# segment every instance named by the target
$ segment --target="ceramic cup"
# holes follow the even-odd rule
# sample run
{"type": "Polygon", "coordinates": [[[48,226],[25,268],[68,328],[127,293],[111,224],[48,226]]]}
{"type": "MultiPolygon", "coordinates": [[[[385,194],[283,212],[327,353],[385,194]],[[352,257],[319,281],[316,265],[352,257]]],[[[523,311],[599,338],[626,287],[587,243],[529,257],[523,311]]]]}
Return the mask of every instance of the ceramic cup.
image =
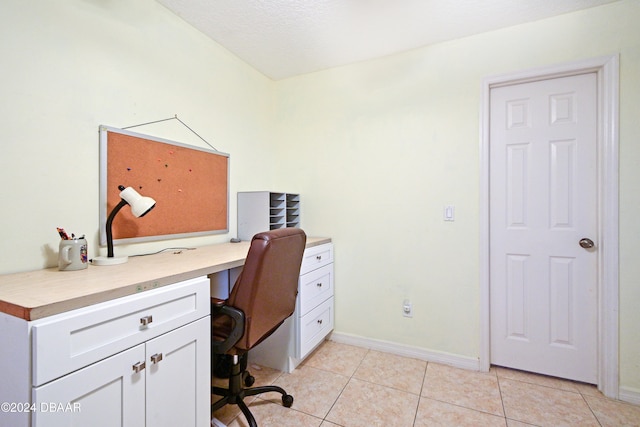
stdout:
{"type": "Polygon", "coordinates": [[[58,264],[59,271],[69,271],[86,269],[88,265],[87,252],[87,242],[85,238],[64,240],[61,240],[59,245],[58,264]]]}

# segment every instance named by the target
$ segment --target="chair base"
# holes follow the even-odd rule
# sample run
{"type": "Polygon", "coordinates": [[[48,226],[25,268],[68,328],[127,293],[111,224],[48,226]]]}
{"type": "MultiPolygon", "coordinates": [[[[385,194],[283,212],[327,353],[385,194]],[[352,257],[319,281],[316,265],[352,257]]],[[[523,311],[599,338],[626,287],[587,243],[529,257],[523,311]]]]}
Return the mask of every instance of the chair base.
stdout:
{"type": "Polygon", "coordinates": [[[217,410],[228,404],[233,404],[238,405],[248,422],[250,427],[258,427],[254,417],[243,400],[246,397],[253,396],[268,392],[277,392],[281,394],[283,406],[287,407],[291,407],[293,403],[293,396],[289,395],[284,389],[278,386],[264,386],[248,388],[244,388],[244,383],[253,383],[253,379],[247,371],[242,372],[240,368],[239,357],[234,355],[229,378],[229,389],[218,387],[211,387],[211,394],[223,397],[211,405],[211,413],[217,410]]]}

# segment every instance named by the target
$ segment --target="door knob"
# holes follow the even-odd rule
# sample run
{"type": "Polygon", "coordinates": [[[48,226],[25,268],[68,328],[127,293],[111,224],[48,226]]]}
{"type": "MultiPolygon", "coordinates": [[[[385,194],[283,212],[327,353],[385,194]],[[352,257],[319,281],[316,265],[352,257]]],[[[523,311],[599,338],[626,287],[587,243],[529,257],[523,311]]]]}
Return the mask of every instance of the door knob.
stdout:
{"type": "Polygon", "coordinates": [[[594,247],[595,245],[593,241],[591,239],[587,238],[582,238],[579,242],[579,244],[582,248],[589,249],[594,247]]]}

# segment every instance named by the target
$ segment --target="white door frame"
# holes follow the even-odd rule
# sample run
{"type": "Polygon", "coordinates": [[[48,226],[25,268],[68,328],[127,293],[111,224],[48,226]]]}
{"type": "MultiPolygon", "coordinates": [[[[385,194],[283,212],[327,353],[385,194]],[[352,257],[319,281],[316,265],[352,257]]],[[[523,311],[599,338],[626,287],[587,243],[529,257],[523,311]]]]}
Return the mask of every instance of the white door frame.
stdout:
{"type": "Polygon", "coordinates": [[[598,164],[597,184],[598,188],[598,282],[598,388],[605,396],[618,399],[619,390],[619,332],[618,309],[619,305],[618,236],[618,164],[618,133],[619,59],[617,54],[592,59],[485,78],[482,84],[480,140],[480,322],[481,329],[479,366],[481,370],[488,371],[490,366],[490,328],[489,209],[489,144],[490,88],[552,78],[596,72],[598,85],[598,138],[597,142],[598,164]]]}

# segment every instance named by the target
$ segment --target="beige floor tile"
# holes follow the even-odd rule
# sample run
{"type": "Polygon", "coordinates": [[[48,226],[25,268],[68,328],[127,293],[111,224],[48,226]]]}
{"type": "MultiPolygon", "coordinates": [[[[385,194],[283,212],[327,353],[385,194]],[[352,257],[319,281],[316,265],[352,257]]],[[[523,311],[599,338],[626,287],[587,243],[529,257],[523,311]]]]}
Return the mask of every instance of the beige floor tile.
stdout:
{"type": "Polygon", "coordinates": [[[370,427],[374,426],[395,427],[412,427],[419,399],[417,395],[389,388],[355,379],[351,379],[326,418],[330,422],[347,427],[370,427]]]}
{"type": "Polygon", "coordinates": [[[532,424],[524,423],[519,421],[507,419],[506,421],[507,423],[507,427],[531,427],[533,426],[536,427],[532,424]]]}
{"type": "Polygon", "coordinates": [[[249,364],[247,369],[255,379],[254,386],[258,386],[267,385],[273,384],[282,374],[282,372],[273,368],[265,367],[255,364],[249,364]]]}
{"type": "Polygon", "coordinates": [[[545,386],[574,392],[578,391],[578,383],[572,381],[554,377],[532,373],[518,370],[500,367],[495,367],[495,369],[499,378],[504,378],[545,386]]]}
{"type": "Polygon", "coordinates": [[[422,390],[422,396],[499,416],[504,416],[503,409],[497,377],[493,370],[488,373],[477,372],[460,369],[434,363],[429,363],[427,369],[422,390]]]}
{"type": "MultiPolygon", "coordinates": [[[[246,369],[254,376],[255,380],[254,386],[263,385],[268,385],[273,383],[282,373],[281,371],[273,369],[268,367],[264,367],[254,364],[250,364],[246,369]]],[[[222,378],[212,377],[212,385],[225,388],[228,387],[229,378],[222,378]]]]}
{"type": "MultiPolygon", "coordinates": [[[[225,406],[216,411],[212,413],[212,417],[214,417],[224,424],[228,425],[232,420],[238,416],[241,412],[237,405],[225,405],[225,406]]],[[[256,398],[251,398],[244,401],[248,404],[256,398]]],[[[217,399],[217,397],[211,401],[214,403],[217,399]]]]}
{"type": "MultiPolygon", "coordinates": [[[[226,405],[212,413],[212,417],[216,418],[223,423],[227,424],[233,420],[240,412],[240,409],[235,405],[226,405]]],[[[222,379],[214,377],[212,380],[212,386],[215,386],[224,388],[228,388],[228,379],[222,379]]],[[[218,401],[222,396],[212,395],[211,398],[211,402],[212,404],[218,401]]],[[[254,399],[254,397],[251,397],[247,399],[248,404],[254,399]]]]}
{"type": "Polygon", "coordinates": [[[353,376],[355,378],[409,392],[415,394],[420,394],[427,364],[425,361],[374,351],[369,351],[356,371],[353,376]]]}
{"type": "MultiPolygon", "coordinates": [[[[276,379],[282,375],[282,372],[268,367],[263,367],[253,364],[247,367],[250,372],[255,378],[255,382],[253,386],[271,385],[276,379]]],[[[226,425],[237,416],[241,412],[237,405],[226,405],[215,412],[211,414],[226,425]]],[[[224,379],[213,377],[212,380],[212,385],[224,388],[228,388],[228,379],[224,379]]],[[[247,405],[251,404],[256,398],[252,396],[245,399],[244,400],[247,405]]],[[[212,396],[211,402],[213,403],[219,400],[221,396],[212,396]]]]}
{"type": "Polygon", "coordinates": [[[369,350],[364,348],[338,343],[331,341],[324,341],[303,363],[305,365],[337,373],[348,377],[352,376],[369,350]]]}
{"type": "Polygon", "coordinates": [[[585,395],[598,397],[605,398],[605,396],[598,390],[596,385],[581,383],[575,383],[575,385],[577,389],[581,394],[585,395]]]}
{"type": "Polygon", "coordinates": [[[506,421],[504,417],[493,415],[467,408],[422,397],[419,404],[414,427],[449,427],[453,426],[458,427],[475,427],[479,426],[488,427],[506,427],[506,421]]]}
{"type": "Polygon", "coordinates": [[[633,405],[608,399],[591,396],[585,396],[586,401],[602,426],[605,427],[640,426],[640,406],[633,405]]]}
{"type": "MultiPolygon", "coordinates": [[[[249,407],[250,410],[260,427],[319,427],[322,422],[322,419],[290,409],[266,400],[256,399],[249,407]]],[[[232,422],[227,424],[228,427],[248,427],[249,425],[243,414],[239,414],[232,422]]]]}
{"type": "MultiPolygon", "coordinates": [[[[283,374],[274,384],[285,389],[288,393],[294,397],[293,409],[322,418],[325,417],[333,405],[348,382],[349,378],[345,376],[331,372],[322,370],[308,366],[301,366],[290,374],[283,374]]],[[[270,392],[267,397],[275,403],[280,403],[281,399],[279,395],[270,392]]]]}
{"type": "MultiPolygon", "coordinates": [[[[255,386],[273,384],[281,386],[295,397],[293,408],[283,408],[279,394],[267,394],[246,399],[261,427],[365,427],[486,426],[516,427],[547,426],[557,427],[574,425],[611,427],[640,426],[640,407],[605,398],[595,386],[506,368],[495,367],[488,373],[481,373],[384,353],[334,342],[326,340],[294,373],[288,374],[269,368],[252,365],[248,367],[256,379],[255,386]]],[[[236,405],[228,405],[212,415],[229,427],[247,427],[246,420],[236,405]]],[[[226,388],[228,380],[212,379],[212,384],[226,388]]],[[[212,395],[212,402],[219,398],[212,395]]]]}
{"type": "Polygon", "coordinates": [[[598,426],[598,423],[581,394],[523,382],[504,378],[499,380],[506,417],[510,419],[542,426],[551,426],[555,427],[568,426],[598,426]]]}

